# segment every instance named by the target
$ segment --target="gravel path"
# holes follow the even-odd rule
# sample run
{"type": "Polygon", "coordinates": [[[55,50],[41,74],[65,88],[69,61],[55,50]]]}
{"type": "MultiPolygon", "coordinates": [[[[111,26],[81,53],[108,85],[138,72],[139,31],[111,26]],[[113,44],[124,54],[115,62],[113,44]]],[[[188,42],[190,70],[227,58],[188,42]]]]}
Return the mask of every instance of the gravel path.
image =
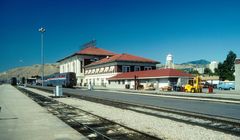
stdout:
{"type": "MultiPolygon", "coordinates": [[[[240,140],[240,137],[235,136],[230,134],[226,134],[222,132],[212,130],[201,127],[174,121],[169,119],[161,118],[156,117],[127,110],[100,104],[73,98],[58,98],[56,99],[62,102],[92,113],[113,121],[129,126],[131,128],[151,134],[163,139],[170,140],[207,140],[205,139],[212,140],[240,140]]],[[[34,92],[39,93],[46,96],[49,96],[49,94],[39,90],[27,88],[34,92]]]]}

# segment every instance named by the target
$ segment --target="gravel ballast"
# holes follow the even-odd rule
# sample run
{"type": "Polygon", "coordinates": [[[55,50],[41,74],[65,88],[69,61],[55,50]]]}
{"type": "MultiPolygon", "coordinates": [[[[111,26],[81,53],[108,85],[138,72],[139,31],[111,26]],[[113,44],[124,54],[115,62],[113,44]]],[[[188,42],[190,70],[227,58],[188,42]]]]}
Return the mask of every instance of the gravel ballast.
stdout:
{"type": "MultiPolygon", "coordinates": [[[[116,122],[127,126],[133,129],[140,131],[145,132],[158,137],[162,139],[173,140],[201,140],[205,139],[214,140],[240,140],[240,137],[233,135],[209,129],[199,126],[179,122],[164,118],[161,118],[132,111],[118,108],[101,104],[78,99],[74,98],[57,98],[56,100],[92,113],[102,117],[116,122]]],[[[26,88],[31,91],[45,96],[49,96],[49,93],[34,89],[30,88],[26,88]]]]}

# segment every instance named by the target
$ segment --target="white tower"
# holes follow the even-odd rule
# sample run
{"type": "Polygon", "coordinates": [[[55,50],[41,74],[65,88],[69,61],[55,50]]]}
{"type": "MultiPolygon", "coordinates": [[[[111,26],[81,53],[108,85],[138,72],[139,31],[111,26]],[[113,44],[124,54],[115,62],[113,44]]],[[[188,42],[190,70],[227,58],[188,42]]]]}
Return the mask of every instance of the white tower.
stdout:
{"type": "Polygon", "coordinates": [[[212,61],[209,65],[209,70],[210,68],[213,73],[215,72],[215,68],[218,68],[218,64],[220,64],[216,61],[212,61]]]}
{"type": "Polygon", "coordinates": [[[165,68],[174,68],[173,57],[171,54],[168,54],[166,58],[166,63],[165,68]]]}

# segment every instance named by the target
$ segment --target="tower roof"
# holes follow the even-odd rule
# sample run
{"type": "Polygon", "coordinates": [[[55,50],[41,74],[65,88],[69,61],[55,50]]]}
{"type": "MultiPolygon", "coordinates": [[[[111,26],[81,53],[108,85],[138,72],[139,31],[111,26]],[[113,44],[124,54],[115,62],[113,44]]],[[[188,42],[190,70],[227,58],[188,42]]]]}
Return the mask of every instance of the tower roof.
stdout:
{"type": "Polygon", "coordinates": [[[89,46],[87,47],[86,47],[79,51],[73,54],[62,59],[56,62],[60,62],[64,60],[74,56],[77,55],[86,55],[101,56],[111,56],[117,54],[110,51],[95,47],[96,46],[89,46]]]}

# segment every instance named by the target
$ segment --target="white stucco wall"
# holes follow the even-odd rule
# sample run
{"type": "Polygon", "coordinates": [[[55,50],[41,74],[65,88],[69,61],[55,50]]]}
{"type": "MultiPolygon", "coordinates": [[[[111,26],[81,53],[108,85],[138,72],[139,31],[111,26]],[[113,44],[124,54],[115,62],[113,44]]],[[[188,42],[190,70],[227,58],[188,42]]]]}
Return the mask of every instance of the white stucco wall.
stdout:
{"type": "Polygon", "coordinates": [[[78,71],[80,67],[79,62],[80,64],[80,59],[76,56],[74,57],[72,57],[61,62],[60,63],[60,73],[71,72],[75,72],[77,76],[79,76],[79,72],[78,71]]]}
{"type": "Polygon", "coordinates": [[[76,73],[77,81],[78,86],[81,83],[81,79],[83,83],[84,81],[84,76],[85,78],[84,69],[83,69],[81,73],[81,60],[82,62],[83,67],[84,65],[84,59],[91,59],[96,57],[94,56],[81,56],[78,55],[71,57],[65,60],[61,61],[59,65],[60,69],[60,73],[70,72],[74,72],[76,73]]]}
{"type": "Polygon", "coordinates": [[[114,76],[118,74],[119,73],[106,73],[102,74],[98,74],[90,75],[85,75],[84,83],[89,84],[91,80],[91,84],[95,84],[95,86],[102,86],[104,83],[104,85],[108,85],[108,81],[107,79],[114,76]]]}
{"type": "Polygon", "coordinates": [[[235,64],[235,89],[236,91],[240,91],[240,64],[235,64]]]}
{"type": "Polygon", "coordinates": [[[159,88],[163,88],[164,87],[169,86],[170,82],[169,82],[168,78],[162,78],[160,79],[159,80],[159,88]]]}
{"type": "MultiPolygon", "coordinates": [[[[147,86],[149,86],[149,84],[153,84],[154,88],[156,89],[160,89],[167,86],[170,86],[170,83],[169,78],[160,78],[156,79],[140,79],[139,82],[140,85],[143,85],[144,89],[147,89],[147,86]]],[[[121,89],[125,89],[125,85],[130,85],[130,89],[134,89],[134,81],[133,79],[131,80],[125,80],[125,82],[126,83],[122,84],[122,80],[121,79],[120,85],[118,81],[111,81],[111,83],[106,86],[110,88],[121,89]]],[[[183,85],[187,84],[189,78],[183,77],[184,78],[180,78],[181,85],[183,85]]]]}

